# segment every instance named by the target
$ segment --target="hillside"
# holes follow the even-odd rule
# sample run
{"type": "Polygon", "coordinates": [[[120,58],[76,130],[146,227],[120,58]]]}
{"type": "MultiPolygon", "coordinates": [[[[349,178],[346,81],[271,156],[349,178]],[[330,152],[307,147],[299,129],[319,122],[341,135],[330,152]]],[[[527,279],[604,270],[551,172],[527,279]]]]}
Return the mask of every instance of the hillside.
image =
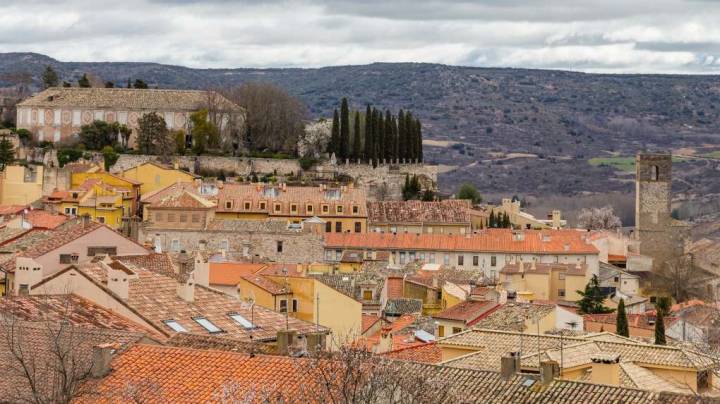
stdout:
{"type": "MultiPolygon", "coordinates": [[[[628,192],[632,190],[632,167],[627,158],[640,150],[680,150],[684,154],[711,155],[720,149],[720,76],[640,75],[605,75],[558,71],[463,67],[427,64],[402,63],[331,67],[315,69],[197,69],[149,63],[86,63],[60,62],[42,55],[27,53],[0,54],[0,80],[9,73],[30,72],[37,87],[44,65],[52,65],[64,80],[75,81],[85,72],[92,72],[103,79],[123,84],[130,78],[140,78],[159,88],[214,88],[231,86],[248,81],[266,81],[278,84],[305,101],[314,117],[328,116],[344,95],[358,108],[369,102],[380,107],[410,109],[421,117],[425,130],[427,161],[457,165],[459,169],[443,176],[442,189],[452,191],[461,181],[473,181],[484,193],[545,195],[552,194],[576,195],[589,192],[628,192]]],[[[676,165],[676,189],[690,199],[696,194],[720,193],[719,162],[711,160],[679,160],[676,165]]]]}

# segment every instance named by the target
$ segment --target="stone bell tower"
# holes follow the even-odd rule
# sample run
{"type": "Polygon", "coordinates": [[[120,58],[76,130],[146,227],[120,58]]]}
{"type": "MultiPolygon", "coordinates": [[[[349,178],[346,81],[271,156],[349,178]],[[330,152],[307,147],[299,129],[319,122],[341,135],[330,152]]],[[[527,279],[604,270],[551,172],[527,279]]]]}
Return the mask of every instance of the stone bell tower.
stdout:
{"type": "Polygon", "coordinates": [[[636,157],[636,195],[635,236],[639,243],[640,253],[653,258],[653,267],[656,268],[668,259],[674,250],[671,232],[672,221],[671,212],[671,178],[672,158],[670,154],[659,154],[639,153],[636,157]]]}

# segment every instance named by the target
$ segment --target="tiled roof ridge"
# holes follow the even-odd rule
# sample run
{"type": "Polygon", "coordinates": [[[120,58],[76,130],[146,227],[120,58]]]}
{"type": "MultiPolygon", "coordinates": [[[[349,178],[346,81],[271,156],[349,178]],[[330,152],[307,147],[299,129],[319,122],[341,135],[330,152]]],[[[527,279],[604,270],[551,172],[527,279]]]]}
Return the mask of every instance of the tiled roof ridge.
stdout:
{"type": "Polygon", "coordinates": [[[388,354],[395,353],[408,350],[411,349],[415,349],[427,346],[436,344],[436,341],[431,341],[429,342],[424,343],[417,345],[407,346],[391,350],[383,353],[382,355],[388,354]]]}
{"type": "Polygon", "coordinates": [[[41,245],[43,247],[36,250],[30,250],[30,252],[24,251],[20,253],[21,256],[31,258],[36,258],[55,250],[77,239],[93,232],[102,227],[107,227],[106,225],[92,221],[88,223],[84,223],[81,221],[72,226],[71,228],[58,232],[51,237],[43,241],[41,245]],[[62,242],[57,245],[50,244],[50,241],[54,240],[59,238],[62,242]],[[73,232],[73,231],[81,226],[83,231],[73,232]],[[64,238],[69,235],[70,237],[64,238]]]}

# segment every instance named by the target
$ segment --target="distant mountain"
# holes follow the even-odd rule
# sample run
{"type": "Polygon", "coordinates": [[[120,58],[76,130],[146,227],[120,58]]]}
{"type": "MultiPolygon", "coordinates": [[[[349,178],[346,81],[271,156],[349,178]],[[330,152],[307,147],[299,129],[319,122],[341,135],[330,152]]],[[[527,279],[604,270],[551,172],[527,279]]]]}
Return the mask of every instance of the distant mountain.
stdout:
{"type": "MultiPolygon", "coordinates": [[[[221,88],[249,81],[265,81],[275,83],[305,101],[313,117],[330,116],[342,96],[347,96],[355,107],[363,108],[367,102],[383,108],[411,110],[423,120],[425,139],[434,140],[425,150],[429,161],[458,165],[460,169],[444,177],[443,187],[449,191],[462,181],[473,181],[485,192],[538,194],[619,191],[629,191],[628,172],[605,165],[591,166],[587,161],[594,157],[631,156],[638,150],[663,150],[684,148],[685,153],[707,154],[720,149],[720,76],[644,75],[608,75],[542,70],[462,67],[432,64],[390,63],[305,69],[196,69],[152,63],[99,62],[95,63],[61,62],[43,55],[28,53],[0,53],[0,86],[11,84],[2,77],[27,71],[34,77],[34,87],[39,86],[41,73],[47,64],[53,66],[64,80],[75,82],[85,71],[122,86],[129,80],[141,79],[159,88],[221,88]]],[[[720,192],[720,182],[698,178],[677,185],[682,192],[720,192]]],[[[715,169],[713,163],[702,163],[709,169],[715,169]]]]}

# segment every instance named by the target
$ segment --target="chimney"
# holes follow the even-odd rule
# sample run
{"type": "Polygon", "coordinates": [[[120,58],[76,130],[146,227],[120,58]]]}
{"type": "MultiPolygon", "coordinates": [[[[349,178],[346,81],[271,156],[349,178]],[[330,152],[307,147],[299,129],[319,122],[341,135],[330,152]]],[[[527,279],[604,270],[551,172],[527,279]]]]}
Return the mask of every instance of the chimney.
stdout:
{"type": "Polygon", "coordinates": [[[595,384],[602,384],[615,386],[619,386],[620,382],[620,368],[619,364],[620,356],[616,354],[597,354],[590,358],[592,362],[591,382],[595,384]]]}
{"type": "Polygon", "coordinates": [[[296,336],[296,331],[292,330],[277,330],[277,354],[279,355],[286,356],[290,354],[290,348],[294,345],[296,336]]]}
{"type": "Polygon", "coordinates": [[[99,265],[105,269],[107,277],[107,286],[110,291],[122,299],[127,300],[129,296],[129,281],[134,273],[128,268],[121,263],[116,261],[108,263],[100,261],[99,265]]]}
{"type": "Polygon", "coordinates": [[[314,354],[324,350],[326,343],[326,336],[324,333],[316,332],[311,332],[306,335],[307,353],[314,354]]]}
{"type": "Polygon", "coordinates": [[[505,355],[501,357],[501,368],[500,373],[503,380],[507,381],[511,380],[520,369],[520,358],[518,352],[510,352],[505,355]]]}
{"type": "MultiPolygon", "coordinates": [[[[195,252],[194,257],[190,257],[195,260],[194,261],[193,273],[196,284],[204,286],[209,288],[209,262],[205,260],[199,252],[195,252]]],[[[223,250],[223,257],[225,252],[223,250]]]]}
{"type": "Polygon", "coordinates": [[[555,361],[550,360],[541,362],[540,367],[540,379],[542,385],[546,386],[552,383],[555,378],[559,375],[559,364],[555,361]]]}
{"type": "MultiPolygon", "coordinates": [[[[194,292],[195,286],[194,271],[186,265],[181,264],[179,272],[177,276],[177,284],[176,289],[178,297],[187,302],[194,302],[194,292]]],[[[189,262],[192,264],[192,261],[189,262]]]]}
{"type": "Polygon", "coordinates": [[[93,346],[92,356],[91,375],[94,378],[102,378],[110,372],[110,365],[114,351],[114,345],[109,343],[93,346]]]}
{"type": "Polygon", "coordinates": [[[391,351],[393,348],[393,338],[390,327],[383,327],[381,330],[381,336],[378,344],[375,349],[375,353],[378,354],[391,351]]]}

